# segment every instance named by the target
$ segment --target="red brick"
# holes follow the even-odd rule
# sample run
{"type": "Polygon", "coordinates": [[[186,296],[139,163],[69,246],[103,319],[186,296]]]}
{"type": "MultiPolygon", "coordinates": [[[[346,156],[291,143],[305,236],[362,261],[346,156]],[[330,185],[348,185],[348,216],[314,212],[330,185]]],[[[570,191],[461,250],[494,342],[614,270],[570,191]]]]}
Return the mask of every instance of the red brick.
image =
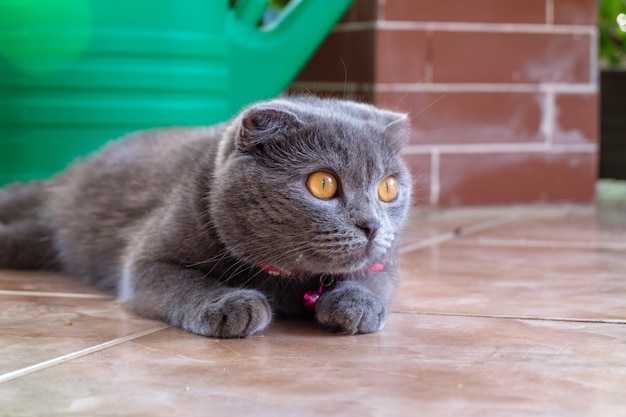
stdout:
{"type": "Polygon", "coordinates": [[[374,95],[373,91],[369,90],[367,91],[357,91],[351,92],[347,95],[351,98],[350,99],[355,101],[372,104],[374,101],[374,95]]]}
{"type": "Polygon", "coordinates": [[[583,25],[593,26],[596,24],[597,16],[597,5],[595,0],[554,0],[554,24],[583,25]]]}
{"type": "Polygon", "coordinates": [[[376,67],[375,74],[377,82],[386,83],[402,82],[407,83],[416,83],[425,81],[425,71],[427,60],[427,37],[425,31],[403,30],[379,30],[376,39],[376,67]]]}
{"type": "Polygon", "coordinates": [[[403,159],[404,159],[411,172],[413,179],[413,187],[412,204],[420,206],[430,205],[431,185],[431,159],[430,155],[421,154],[419,155],[405,155],[403,159]]]}
{"type": "Polygon", "coordinates": [[[470,1],[466,0],[386,0],[384,4],[383,15],[386,20],[411,21],[426,22],[430,21],[441,22],[472,22],[495,23],[545,23],[545,0],[474,0],[470,1]]]}
{"type": "Polygon", "coordinates": [[[556,121],[554,129],[554,143],[597,143],[599,135],[599,119],[598,119],[599,107],[598,94],[562,94],[557,96],[555,101],[556,113],[556,121]]]}
{"type": "Polygon", "coordinates": [[[355,0],[351,7],[348,10],[341,20],[341,23],[350,22],[365,22],[374,21],[377,19],[378,9],[378,0],[355,0]]]}
{"type": "Polygon", "coordinates": [[[491,143],[520,143],[543,142],[545,138],[541,130],[543,95],[538,93],[484,92],[447,92],[443,93],[425,92],[401,93],[378,92],[375,97],[375,102],[380,105],[408,112],[411,116],[413,131],[412,144],[468,144],[491,143]]]}
{"type": "Polygon", "coordinates": [[[594,197],[597,166],[597,155],[592,153],[508,153],[504,154],[461,154],[441,155],[440,166],[440,206],[507,204],[558,202],[590,202],[594,197]]]}
{"type": "Polygon", "coordinates": [[[299,75],[297,80],[304,81],[347,82],[360,82],[371,83],[374,79],[374,40],[375,36],[373,30],[360,30],[358,31],[336,32],[330,35],[299,75]]]}
{"type": "Polygon", "coordinates": [[[537,83],[548,82],[571,83],[589,83],[591,76],[591,39],[589,35],[571,34],[520,33],[450,32],[435,32],[433,40],[433,60],[434,82],[447,83],[470,83],[474,82],[485,83],[537,83]]]}

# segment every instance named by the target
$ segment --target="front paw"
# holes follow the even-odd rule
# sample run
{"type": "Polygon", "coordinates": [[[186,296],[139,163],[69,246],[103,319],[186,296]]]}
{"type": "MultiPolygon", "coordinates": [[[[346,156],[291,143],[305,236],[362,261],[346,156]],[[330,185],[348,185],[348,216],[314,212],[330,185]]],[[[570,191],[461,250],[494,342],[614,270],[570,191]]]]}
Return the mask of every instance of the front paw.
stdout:
{"type": "Polygon", "coordinates": [[[194,333],[210,337],[231,338],[240,338],[249,336],[266,328],[272,318],[272,310],[265,296],[258,291],[241,289],[227,292],[217,299],[196,307],[195,311],[183,322],[181,327],[194,333]]]}
{"type": "Polygon", "coordinates": [[[385,326],[387,312],[384,303],[369,290],[356,284],[348,284],[343,287],[335,289],[325,294],[320,298],[316,307],[315,319],[322,325],[332,331],[344,334],[371,333],[381,330],[385,326]]]}

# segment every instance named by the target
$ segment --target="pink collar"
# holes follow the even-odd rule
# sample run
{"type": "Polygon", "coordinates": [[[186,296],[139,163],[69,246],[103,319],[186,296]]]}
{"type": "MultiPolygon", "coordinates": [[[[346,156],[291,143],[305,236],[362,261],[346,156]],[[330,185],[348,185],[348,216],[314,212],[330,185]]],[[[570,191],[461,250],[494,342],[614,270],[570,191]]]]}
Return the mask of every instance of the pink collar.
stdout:
{"type": "MultiPolygon", "coordinates": [[[[310,311],[314,311],[317,302],[321,296],[326,284],[321,281],[318,289],[307,291],[303,296],[302,303],[305,310],[310,311]]],[[[288,272],[284,271],[265,263],[261,263],[259,266],[262,270],[271,275],[276,276],[286,276],[303,275],[309,273],[306,271],[294,271],[288,272]]],[[[384,270],[384,264],[380,263],[373,263],[375,264],[368,265],[366,269],[371,272],[379,272],[384,270]]]]}

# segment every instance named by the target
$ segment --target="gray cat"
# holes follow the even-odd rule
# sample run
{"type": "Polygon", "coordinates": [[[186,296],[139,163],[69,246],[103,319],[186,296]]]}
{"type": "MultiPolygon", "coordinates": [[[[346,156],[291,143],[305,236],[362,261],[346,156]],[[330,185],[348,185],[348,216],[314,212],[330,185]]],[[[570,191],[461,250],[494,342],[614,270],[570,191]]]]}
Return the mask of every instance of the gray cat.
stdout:
{"type": "Polygon", "coordinates": [[[398,154],[408,135],[407,116],[352,102],[311,97],[292,97],[254,103],[229,122],[211,127],[159,129],[136,133],[106,146],[103,150],[48,181],[12,185],[0,191],[0,268],[43,269],[59,270],[115,292],[137,314],[161,320],[197,334],[216,337],[245,337],[265,329],[275,314],[289,316],[313,315],[318,323],[332,331],[346,334],[367,333],[382,330],[386,320],[386,308],[398,281],[397,239],[410,201],[411,179],[398,154]]]}

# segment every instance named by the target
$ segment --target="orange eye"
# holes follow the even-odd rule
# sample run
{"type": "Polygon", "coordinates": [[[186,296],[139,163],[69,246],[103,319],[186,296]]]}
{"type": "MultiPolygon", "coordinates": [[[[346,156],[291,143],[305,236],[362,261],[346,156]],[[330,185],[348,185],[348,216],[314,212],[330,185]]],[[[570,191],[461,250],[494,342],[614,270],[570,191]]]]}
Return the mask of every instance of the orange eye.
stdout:
{"type": "Polygon", "coordinates": [[[323,171],[319,171],[311,174],[308,178],[307,183],[307,187],[313,196],[320,199],[328,199],[332,198],[336,195],[338,187],[337,180],[332,174],[323,171]]]}
{"type": "Polygon", "coordinates": [[[388,176],[379,184],[378,189],[378,196],[381,201],[386,202],[390,202],[396,198],[398,194],[398,184],[397,179],[393,176],[388,176]]]}

